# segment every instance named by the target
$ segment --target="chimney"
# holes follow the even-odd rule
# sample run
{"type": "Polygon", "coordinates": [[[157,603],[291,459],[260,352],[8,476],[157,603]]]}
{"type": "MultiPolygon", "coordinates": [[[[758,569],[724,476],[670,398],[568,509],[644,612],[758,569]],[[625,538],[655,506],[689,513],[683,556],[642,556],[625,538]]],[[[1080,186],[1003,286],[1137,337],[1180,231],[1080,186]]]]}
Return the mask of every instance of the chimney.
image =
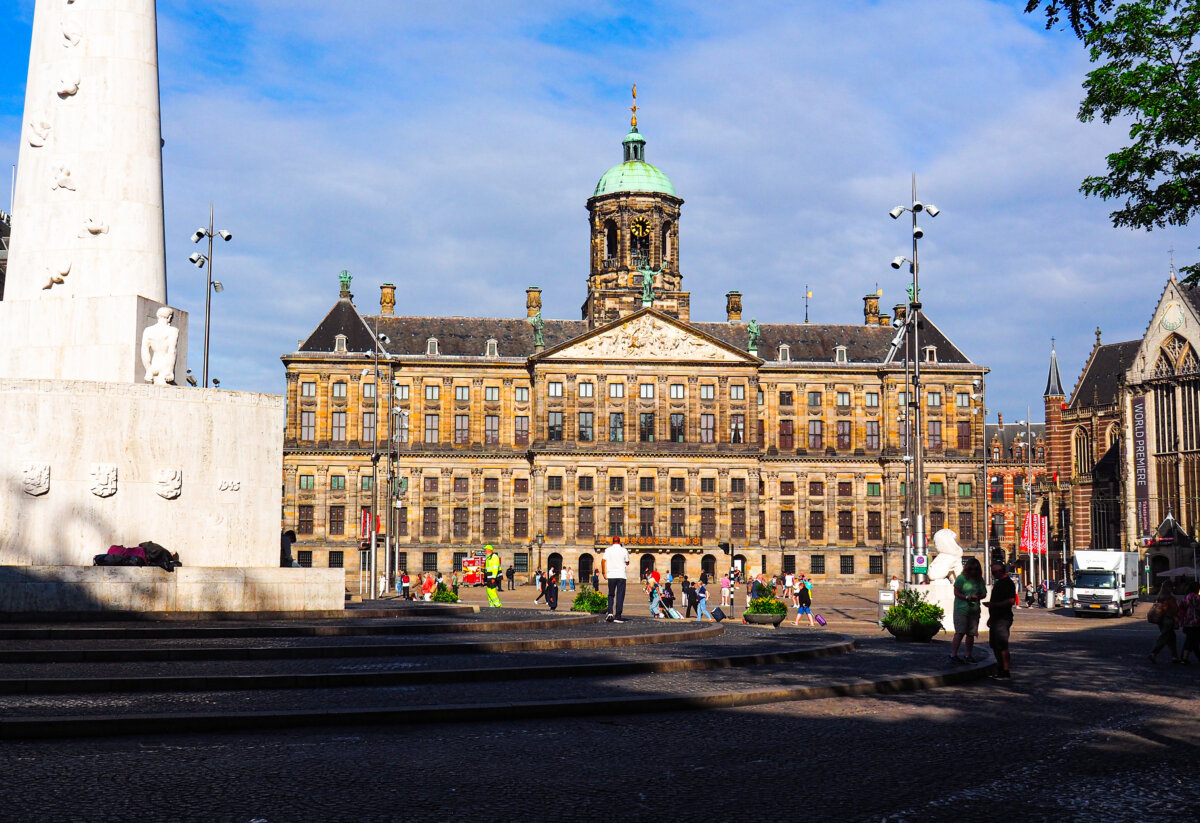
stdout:
{"type": "Polygon", "coordinates": [[[726,299],[727,303],[726,308],[728,322],[740,321],[742,312],[741,293],[735,289],[726,293],[726,299]]]}
{"type": "Polygon", "coordinates": [[[907,305],[903,303],[894,305],[893,310],[893,315],[895,319],[901,322],[905,322],[907,310],[907,305]]]}
{"type": "Polygon", "coordinates": [[[394,315],[395,303],[395,285],[391,283],[384,283],[381,287],[380,314],[388,316],[394,315]]]}
{"type": "Polygon", "coordinates": [[[879,321],[879,296],[876,292],[863,296],[864,308],[864,321],[866,325],[878,325],[879,321]]]}
{"type": "Polygon", "coordinates": [[[998,416],[998,425],[1002,428],[1004,424],[1003,417],[1003,413],[999,411],[998,416]]]}
{"type": "Polygon", "coordinates": [[[884,314],[879,316],[878,321],[879,326],[888,327],[891,325],[891,319],[888,315],[884,314]]]}
{"type": "Polygon", "coordinates": [[[540,313],[542,308],[541,292],[541,288],[537,286],[531,286],[526,289],[527,301],[527,317],[531,318],[540,313]]]}

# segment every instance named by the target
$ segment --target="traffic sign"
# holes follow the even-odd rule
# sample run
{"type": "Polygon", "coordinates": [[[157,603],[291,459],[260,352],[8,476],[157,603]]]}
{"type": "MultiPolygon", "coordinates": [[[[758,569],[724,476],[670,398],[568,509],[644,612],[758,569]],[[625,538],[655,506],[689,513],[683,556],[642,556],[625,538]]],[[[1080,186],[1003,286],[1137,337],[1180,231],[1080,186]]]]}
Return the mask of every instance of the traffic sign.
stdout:
{"type": "Polygon", "coordinates": [[[913,560],[913,573],[926,574],[928,570],[928,556],[924,554],[915,554],[913,560]]]}

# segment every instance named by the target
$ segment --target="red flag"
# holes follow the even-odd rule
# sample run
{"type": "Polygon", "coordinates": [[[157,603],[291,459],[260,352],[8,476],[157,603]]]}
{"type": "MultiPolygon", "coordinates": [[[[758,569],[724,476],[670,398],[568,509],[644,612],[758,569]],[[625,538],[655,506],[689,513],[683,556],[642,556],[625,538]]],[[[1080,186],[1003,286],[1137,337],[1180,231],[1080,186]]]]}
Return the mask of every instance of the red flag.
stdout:
{"type": "Polygon", "coordinates": [[[1025,516],[1020,542],[1020,550],[1029,553],[1034,553],[1034,526],[1033,515],[1030,511],[1025,516]]]}

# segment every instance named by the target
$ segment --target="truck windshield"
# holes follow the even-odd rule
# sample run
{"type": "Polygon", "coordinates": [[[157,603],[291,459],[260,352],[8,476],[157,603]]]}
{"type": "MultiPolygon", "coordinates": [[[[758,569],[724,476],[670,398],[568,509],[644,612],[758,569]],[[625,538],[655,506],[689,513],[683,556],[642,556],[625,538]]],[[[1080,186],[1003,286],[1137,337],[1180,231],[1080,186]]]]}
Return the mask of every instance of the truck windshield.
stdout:
{"type": "Polygon", "coordinates": [[[1116,582],[1115,573],[1108,571],[1078,571],[1075,576],[1075,587],[1086,589],[1109,589],[1116,588],[1116,582]]]}

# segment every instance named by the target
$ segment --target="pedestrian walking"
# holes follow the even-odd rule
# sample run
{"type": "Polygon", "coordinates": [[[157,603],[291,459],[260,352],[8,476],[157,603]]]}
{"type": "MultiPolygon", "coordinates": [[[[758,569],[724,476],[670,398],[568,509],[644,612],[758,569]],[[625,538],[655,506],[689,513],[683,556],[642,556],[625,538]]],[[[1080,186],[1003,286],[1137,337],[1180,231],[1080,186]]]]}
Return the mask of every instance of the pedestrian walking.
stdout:
{"type": "Polygon", "coordinates": [[[1196,659],[1200,659],[1200,582],[1193,581],[1186,589],[1186,594],[1180,607],[1181,624],[1184,636],[1180,659],[1182,663],[1190,663],[1189,655],[1196,659]]]}
{"type": "Polygon", "coordinates": [[[1156,622],[1159,627],[1159,636],[1149,655],[1150,661],[1156,663],[1159,652],[1164,648],[1169,646],[1173,662],[1180,664],[1181,660],[1177,647],[1176,628],[1179,621],[1179,606],[1174,594],[1174,586],[1169,580],[1161,584],[1159,593],[1151,612],[1151,622],[1156,622]]]}
{"type": "Polygon", "coordinates": [[[593,570],[591,577],[591,585],[594,590],[599,591],[600,581],[600,576],[598,570],[593,570]]]}
{"type": "Polygon", "coordinates": [[[1033,608],[1035,597],[1035,588],[1032,583],[1026,583],[1024,590],[1025,592],[1026,608],[1033,608]]]}
{"type": "Polygon", "coordinates": [[[612,543],[603,553],[601,559],[601,571],[608,581],[608,608],[606,616],[606,622],[624,623],[622,618],[630,554],[615,536],[612,543]]]}
{"type": "Polygon", "coordinates": [[[539,567],[535,572],[534,579],[535,585],[538,589],[538,593],[533,602],[537,603],[545,596],[546,578],[539,567]]]}
{"type": "Polygon", "coordinates": [[[379,574],[379,579],[378,583],[379,587],[378,592],[381,599],[388,591],[388,580],[386,571],[379,574]]]}
{"type": "Polygon", "coordinates": [[[707,607],[707,596],[708,598],[707,588],[702,578],[700,585],[696,590],[697,612],[696,622],[701,622],[705,619],[712,621],[712,616],[707,607]]]}
{"type": "Polygon", "coordinates": [[[888,588],[894,593],[898,594],[901,586],[897,576],[893,575],[890,580],[888,584],[888,588]]]}
{"type": "Polygon", "coordinates": [[[506,570],[505,575],[507,581],[508,589],[509,591],[515,590],[515,573],[513,567],[509,566],[506,570]]]}
{"type": "Polygon", "coordinates": [[[431,599],[435,584],[433,573],[427,573],[421,587],[422,593],[422,599],[425,601],[430,601],[431,599]]]}
{"type": "Polygon", "coordinates": [[[980,605],[987,592],[980,563],[974,558],[967,558],[964,564],[963,572],[954,580],[954,596],[953,619],[955,631],[950,657],[951,663],[976,663],[973,648],[978,631],[981,609],[980,605]],[[966,655],[965,660],[957,654],[964,637],[966,641],[966,655]]]}
{"type": "Polygon", "coordinates": [[[662,616],[661,609],[661,588],[659,583],[652,574],[647,579],[646,589],[645,590],[649,596],[649,610],[651,617],[658,618],[662,616]]]}
{"type": "Polygon", "coordinates": [[[673,590],[671,580],[669,580],[663,585],[661,597],[661,604],[665,612],[673,607],[675,600],[675,594],[673,590]]]}
{"type": "Polygon", "coordinates": [[[405,571],[402,575],[400,579],[401,592],[403,600],[410,600],[410,583],[411,582],[409,574],[405,571]]]}
{"type": "Polygon", "coordinates": [[[485,562],[484,566],[486,593],[489,606],[498,608],[502,606],[499,594],[502,584],[502,562],[499,554],[490,543],[485,547],[485,562]]]}
{"type": "Polygon", "coordinates": [[[995,676],[1000,679],[1011,679],[1011,664],[1009,642],[1013,619],[1013,609],[1017,604],[1017,593],[1015,584],[1008,574],[1007,568],[1003,563],[993,562],[991,566],[993,585],[990,601],[981,604],[989,607],[989,618],[987,623],[989,630],[989,643],[1001,668],[995,676]]]}
{"type": "Polygon", "coordinates": [[[559,573],[557,569],[552,567],[548,570],[546,586],[544,591],[546,603],[550,610],[553,611],[557,610],[560,589],[558,577],[559,573]]]}
{"type": "Polygon", "coordinates": [[[690,618],[695,608],[695,597],[694,588],[688,577],[685,574],[681,579],[680,598],[681,596],[681,605],[684,610],[684,618],[690,618]]]}
{"type": "Polygon", "coordinates": [[[802,616],[807,616],[808,621],[810,626],[815,627],[815,623],[811,611],[811,596],[808,588],[804,583],[802,574],[794,583],[794,595],[796,602],[796,615],[793,625],[799,625],[802,616]]]}
{"type": "Polygon", "coordinates": [[[576,589],[576,578],[575,573],[572,569],[568,569],[567,574],[568,574],[569,590],[573,593],[576,589]]]}

